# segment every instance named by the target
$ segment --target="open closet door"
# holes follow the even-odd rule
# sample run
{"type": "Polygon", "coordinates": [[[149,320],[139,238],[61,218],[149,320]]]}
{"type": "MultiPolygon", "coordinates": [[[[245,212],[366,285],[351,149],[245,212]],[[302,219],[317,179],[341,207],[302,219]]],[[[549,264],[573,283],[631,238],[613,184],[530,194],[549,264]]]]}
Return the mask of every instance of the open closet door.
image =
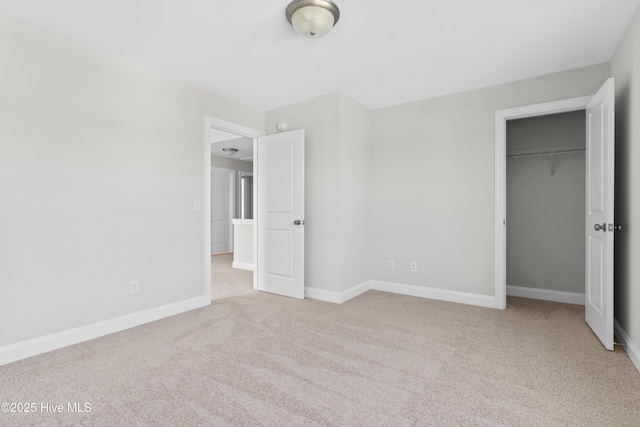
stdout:
{"type": "Polygon", "coordinates": [[[587,178],[586,201],[586,258],[585,311],[586,322],[608,350],[614,350],[613,340],[614,336],[613,308],[614,241],[614,159],[614,104],[615,100],[614,79],[610,77],[589,102],[586,109],[586,149],[587,155],[586,174],[587,178]]]}
{"type": "Polygon", "coordinates": [[[298,130],[258,138],[258,202],[258,229],[257,233],[258,261],[257,269],[258,290],[303,299],[304,293],[304,130],[298,130]]]}

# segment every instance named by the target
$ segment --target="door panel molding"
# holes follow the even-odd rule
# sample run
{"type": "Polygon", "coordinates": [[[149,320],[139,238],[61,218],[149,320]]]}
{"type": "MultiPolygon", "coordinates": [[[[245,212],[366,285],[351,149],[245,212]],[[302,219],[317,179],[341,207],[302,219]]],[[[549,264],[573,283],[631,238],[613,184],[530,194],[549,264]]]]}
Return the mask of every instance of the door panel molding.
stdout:
{"type": "Polygon", "coordinates": [[[585,232],[587,242],[586,255],[586,291],[585,320],[608,351],[614,349],[614,315],[613,311],[614,285],[614,185],[615,151],[615,79],[609,78],[592,98],[586,109],[586,119],[587,174],[585,232]]]}
{"type": "Polygon", "coordinates": [[[263,261],[257,266],[258,290],[274,293],[300,299],[304,299],[304,178],[305,145],[304,138],[304,129],[287,132],[258,138],[258,151],[260,160],[258,162],[258,255],[263,261]]]}

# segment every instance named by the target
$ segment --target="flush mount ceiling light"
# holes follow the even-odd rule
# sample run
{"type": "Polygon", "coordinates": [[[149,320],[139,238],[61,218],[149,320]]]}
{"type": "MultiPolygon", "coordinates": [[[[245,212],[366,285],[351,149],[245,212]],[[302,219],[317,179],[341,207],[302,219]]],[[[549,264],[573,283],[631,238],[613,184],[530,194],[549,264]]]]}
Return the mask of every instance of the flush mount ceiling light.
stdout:
{"type": "Polygon", "coordinates": [[[338,21],[340,16],[340,12],[338,7],[332,0],[294,0],[286,7],[286,15],[287,19],[297,33],[303,36],[311,38],[318,38],[323,36],[329,32],[338,21]]]}
{"type": "Polygon", "coordinates": [[[228,154],[228,156],[232,156],[236,154],[238,151],[238,149],[234,148],[222,148],[222,151],[228,154]]]}

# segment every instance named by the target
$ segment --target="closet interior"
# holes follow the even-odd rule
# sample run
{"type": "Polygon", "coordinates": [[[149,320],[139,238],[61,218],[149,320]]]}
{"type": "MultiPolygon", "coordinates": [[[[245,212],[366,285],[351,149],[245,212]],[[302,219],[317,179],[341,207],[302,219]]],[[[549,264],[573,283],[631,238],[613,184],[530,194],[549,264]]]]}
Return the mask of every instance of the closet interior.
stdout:
{"type": "Polygon", "coordinates": [[[526,288],[531,295],[546,299],[550,294],[565,293],[584,296],[585,266],[585,111],[570,112],[507,121],[506,204],[507,215],[506,244],[507,295],[526,288]]]}

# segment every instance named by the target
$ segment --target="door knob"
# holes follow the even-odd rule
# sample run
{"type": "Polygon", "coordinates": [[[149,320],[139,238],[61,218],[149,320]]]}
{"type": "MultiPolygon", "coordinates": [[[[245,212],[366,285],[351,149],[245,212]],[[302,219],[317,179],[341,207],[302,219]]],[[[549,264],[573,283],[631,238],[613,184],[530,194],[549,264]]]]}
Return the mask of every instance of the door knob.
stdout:
{"type": "Polygon", "coordinates": [[[616,231],[621,232],[623,228],[621,224],[615,225],[612,224],[611,231],[615,230],[616,231]]]}
{"type": "Polygon", "coordinates": [[[604,223],[601,225],[596,223],[594,227],[595,231],[601,231],[601,230],[605,232],[607,231],[606,223],[604,223]]]}
{"type": "Polygon", "coordinates": [[[298,226],[300,225],[304,225],[305,221],[304,223],[304,220],[295,220],[294,223],[294,225],[298,226]]]}

